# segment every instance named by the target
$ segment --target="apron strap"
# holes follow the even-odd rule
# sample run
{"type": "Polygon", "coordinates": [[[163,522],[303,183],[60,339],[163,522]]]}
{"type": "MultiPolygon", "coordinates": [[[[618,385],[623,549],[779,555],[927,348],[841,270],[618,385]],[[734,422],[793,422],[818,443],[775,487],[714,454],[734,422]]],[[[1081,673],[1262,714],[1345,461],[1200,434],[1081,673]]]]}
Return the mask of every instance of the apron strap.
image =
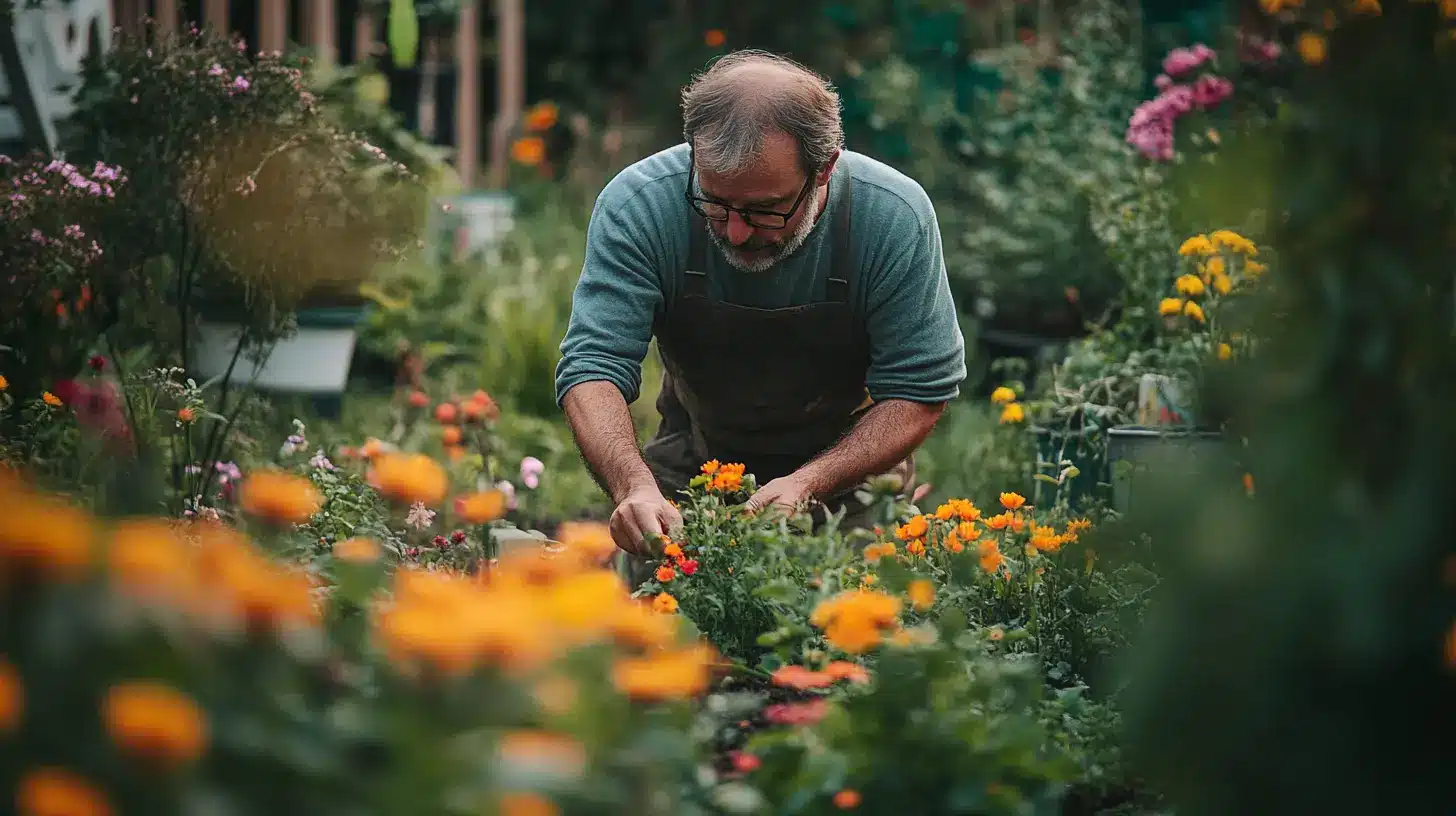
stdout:
{"type": "Polygon", "coordinates": [[[853,204],[853,176],[847,173],[844,177],[844,187],[836,208],[831,235],[831,269],[826,288],[827,299],[833,302],[851,303],[851,282],[858,277],[851,253],[851,235],[853,204]]]}
{"type": "Polygon", "coordinates": [[[683,278],[683,294],[704,297],[709,296],[709,291],[707,271],[709,267],[709,245],[706,219],[695,211],[690,214],[689,240],[689,250],[683,278]]]}

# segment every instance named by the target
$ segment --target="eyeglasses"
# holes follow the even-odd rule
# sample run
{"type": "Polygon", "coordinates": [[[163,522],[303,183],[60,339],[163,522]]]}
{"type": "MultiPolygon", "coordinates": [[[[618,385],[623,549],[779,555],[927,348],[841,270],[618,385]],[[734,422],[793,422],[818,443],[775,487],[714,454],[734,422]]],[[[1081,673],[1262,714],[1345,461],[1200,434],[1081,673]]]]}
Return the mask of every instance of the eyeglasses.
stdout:
{"type": "Polygon", "coordinates": [[[785,228],[789,219],[795,214],[813,187],[817,169],[811,171],[804,185],[787,213],[783,213],[766,210],[733,207],[719,202],[709,200],[693,195],[695,168],[690,155],[690,165],[685,196],[696,212],[711,221],[727,221],[731,212],[737,212],[745,223],[757,229],[777,230],[785,228]]]}

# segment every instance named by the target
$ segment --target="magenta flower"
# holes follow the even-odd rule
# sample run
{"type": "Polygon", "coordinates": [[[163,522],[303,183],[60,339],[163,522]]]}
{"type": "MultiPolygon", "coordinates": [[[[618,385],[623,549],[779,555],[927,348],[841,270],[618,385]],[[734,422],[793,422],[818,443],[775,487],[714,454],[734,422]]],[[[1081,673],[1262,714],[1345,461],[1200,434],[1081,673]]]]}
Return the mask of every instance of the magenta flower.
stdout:
{"type": "Polygon", "coordinates": [[[1205,109],[1215,106],[1232,95],[1233,89],[1232,82],[1224,78],[1209,74],[1198,77],[1193,87],[1193,100],[1195,105],[1201,109],[1205,109]]]}
{"type": "Polygon", "coordinates": [[[1175,78],[1187,73],[1216,57],[1215,52],[1206,45],[1200,43],[1188,48],[1176,48],[1169,52],[1163,62],[1163,70],[1168,76],[1175,78]]]}
{"type": "Polygon", "coordinates": [[[527,488],[536,489],[539,485],[540,476],[544,471],[544,463],[535,457],[527,456],[520,461],[520,479],[527,488]]]}

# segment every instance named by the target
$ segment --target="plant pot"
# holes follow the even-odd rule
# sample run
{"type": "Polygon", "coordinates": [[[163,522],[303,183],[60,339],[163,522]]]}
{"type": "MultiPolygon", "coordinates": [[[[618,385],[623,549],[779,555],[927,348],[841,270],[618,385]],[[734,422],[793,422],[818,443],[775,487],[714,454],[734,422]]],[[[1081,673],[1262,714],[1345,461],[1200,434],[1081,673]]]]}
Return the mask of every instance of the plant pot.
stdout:
{"type": "MultiPolygon", "coordinates": [[[[246,349],[239,355],[230,378],[231,383],[246,385],[251,382],[258,390],[281,393],[307,395],[315,398],[315,406],[324,416],[337,416],[351,367],[359,325],[367,315],[367,307],[351,305],[302,309],[296,315],[298,329],[292,336],[279,340],[267,360],[259,361],[246,349]]],[[[238,324],[204,319],[200,323],[192,364],[198,374],[206,378],[219,377],[225,374],[236,350],[241,330],[238,324]]]]}
{"type": "MultiPolygon", "coordinates": [[[[1107,480],[1107,459],[1097,440],[1092,438],[1080,438],[1074,435],[1042,428],[1034,428],[1032,432],[1036,442],[1038,460],[1050,463],[1070,462],[1080,472],[1066,484],[1065,498],[1070,506],[1076,510],[1086,498],[1096,499],[1105,497],[1107,480]]],[[[1056,476],[1064,465],[1059,465],[1046,475],[1056,476]]],[[[1054,486],[1046,485],[1038,487],[1055,490],[1054,486]]]]}
{"type": "Polygon", "coordinates": [[[1175,475],[1193,475],[1203,472],[1211,463],[1216,467],[1223,443],[1223,434],[1187,427],[1120,426],[1108,429],[1107,462],[1111,477],[1113,508],[1126,515],[1143,485],[1161,483],[1175,475]]]}

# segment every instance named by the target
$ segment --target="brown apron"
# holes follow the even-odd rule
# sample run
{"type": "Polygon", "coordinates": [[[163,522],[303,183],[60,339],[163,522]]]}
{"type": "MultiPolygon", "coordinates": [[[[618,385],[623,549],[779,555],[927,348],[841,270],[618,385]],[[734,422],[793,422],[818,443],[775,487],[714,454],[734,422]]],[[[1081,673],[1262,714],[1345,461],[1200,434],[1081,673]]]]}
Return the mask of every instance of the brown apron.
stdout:
{"type": "MultiPolygon", "coordinates": [[[[791,473],[844,436],[869,402],[865,379],[870,363],[870,338],[851,307],[860,277],[849,252],[853,187],[847,175],[834,209],[831,227],[831,269],[825,301],[781,309],[763,309],[732,304],[712,299],[708,278],[710,243],[705,220],[693,213],[688,261],[679,295],[666,304],[653,325],[665,373],[657,407],[662,418],[657,434],[644,446],[643,455],[667,498],[674,498],[710,459],[743,463],[760,485],[791,473]]],[[[853,525],[855,511],[863,507],[848,491],[823,502],[832,510],[847,502],[850,506],[840,529],[853,525]]],[[[911,491],[913,457],[894,469],[904,480],[902,491],[911,491]]]]}

